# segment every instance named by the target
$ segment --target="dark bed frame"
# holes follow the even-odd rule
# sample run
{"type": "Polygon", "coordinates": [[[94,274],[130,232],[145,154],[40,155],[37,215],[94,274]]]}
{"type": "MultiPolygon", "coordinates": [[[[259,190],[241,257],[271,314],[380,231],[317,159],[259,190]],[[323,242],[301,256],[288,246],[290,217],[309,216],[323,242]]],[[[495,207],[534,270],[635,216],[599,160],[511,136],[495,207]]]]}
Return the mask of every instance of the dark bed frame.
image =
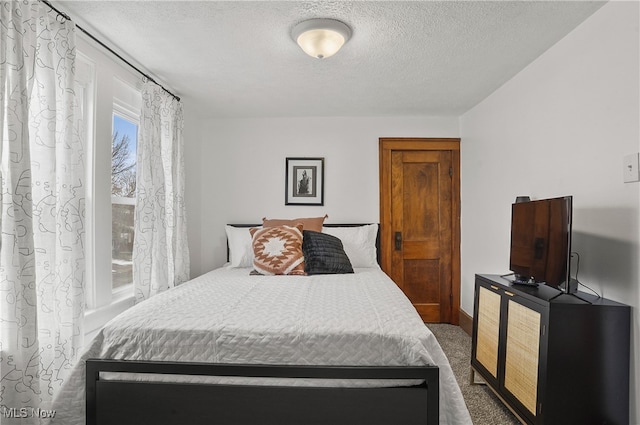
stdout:
{"type": "MultiPolygon", "coordinates": [[[[86,363],[86,425],[93,425],[297,425],[354,425],[358,424],[375,425],[436,425],[439,421],[439,369],[435,366],[409,367],[370,367],[263,365],[252,365],[88,359],[86,363]],[[173,382],[150,382],[127,380],[105,380],[102,372],[115,372],[172,375],[194,375],[224,377],[337,379],[423,380],[422,385],[366,388],[320,387],[294,387],[263,385],[194,384],[173,382]]],[[[336,224],[327,226],[358,226],[363,224],[336,224]]],[[[239,227],[247,227],[253,225],[233,225],[239,227]]],[[[376,243],[379,251],[379,234],[376,243]]]]}
{"type": "Polygon", "coordinates": [[[337,425],[374,424],[387,425],[433,425],[438,424],[439,410],[438,367],[312,367],[249,365],[226,365],[199,363],[141,362],[92,359],[86,362],[87,401],[87,425],[151,425],[170,424],[209,425],[218,424],[287,425],[314,424],[337,425]],[[363,388],[296,387],[172,383],[102,380],[100,372],[123,372],[219,376],[349,379],[424,379],[423,385],[409,387],[363,388]]]}

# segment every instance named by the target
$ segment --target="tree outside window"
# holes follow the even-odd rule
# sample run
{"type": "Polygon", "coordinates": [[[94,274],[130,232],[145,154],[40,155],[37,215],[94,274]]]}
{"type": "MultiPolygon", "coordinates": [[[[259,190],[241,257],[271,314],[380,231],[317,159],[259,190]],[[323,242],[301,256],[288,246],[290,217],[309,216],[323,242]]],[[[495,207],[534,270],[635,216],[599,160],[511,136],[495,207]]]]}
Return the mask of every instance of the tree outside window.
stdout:
{"type": "Polygon", "coordinates": [[[132,283],[133,278],[132,265],[132,259],[134,232],[135,198],[136,186],[136,156],[138,123],[114,113],[113,117],[112,160],[111,188],[112,196],[112,287],[115,289],[132,283]]]}

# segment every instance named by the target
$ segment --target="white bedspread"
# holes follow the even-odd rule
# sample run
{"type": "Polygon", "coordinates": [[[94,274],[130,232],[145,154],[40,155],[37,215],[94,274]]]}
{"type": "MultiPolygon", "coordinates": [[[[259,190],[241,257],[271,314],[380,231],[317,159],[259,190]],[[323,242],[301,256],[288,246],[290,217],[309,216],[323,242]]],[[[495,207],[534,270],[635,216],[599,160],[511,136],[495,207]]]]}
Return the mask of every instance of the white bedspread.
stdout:
{"type": "Polygon", "coordinates": [[[108,323],[89,346],[65,383],[54,404],[56,416],[52,423],[68,425],[84,424],[84,361],[89,358],[236,363],[308,365],[392,366],[438,365],[440,369],[440,424],[472,424],[459,388],[444,353],[433,335],[421,321],[414,308],[396,285],[379,269],[358,269],[351,275],[295,276],[249,276],[249,270],[223,267],[154,297],[126,311],[108,323]]]}

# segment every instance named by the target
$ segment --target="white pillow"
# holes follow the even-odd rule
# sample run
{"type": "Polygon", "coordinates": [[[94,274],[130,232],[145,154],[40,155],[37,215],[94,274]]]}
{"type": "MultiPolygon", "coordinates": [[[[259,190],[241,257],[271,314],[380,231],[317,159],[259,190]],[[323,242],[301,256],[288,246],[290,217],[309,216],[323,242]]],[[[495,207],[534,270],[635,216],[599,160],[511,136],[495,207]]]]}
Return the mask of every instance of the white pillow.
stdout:
{"type": "MultiPolygon", "coordinates": [[[[231,267],[244,268],[252,267],[254,254],[253,255],[252,238],[248,227],[237,227],[226,225],[225,228],[229,250],[229,263],[231,267]]],[[[259,228],[263,226],[255,226],[259,228]]]]}
{"type": "Polygon", "coordinates": [[[338,237],[342,241],[345,252],[354,268],[362,268],[379,267],[377,260],[376,243],[376,239],[378,231],[378,224],[370,224],[368,225],[349,227],[323,227],[322,232],[338,237]]]}

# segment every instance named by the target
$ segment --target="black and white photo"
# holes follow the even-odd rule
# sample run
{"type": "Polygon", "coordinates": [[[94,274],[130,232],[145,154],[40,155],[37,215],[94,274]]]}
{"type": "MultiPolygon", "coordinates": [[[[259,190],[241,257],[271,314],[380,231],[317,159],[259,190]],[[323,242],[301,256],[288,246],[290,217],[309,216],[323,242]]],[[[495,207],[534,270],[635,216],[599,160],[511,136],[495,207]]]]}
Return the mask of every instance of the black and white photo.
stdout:
{"type": "Polygon", "coordinates": [[[316,205],[320,206],[324,205],[324,158],[286,158],[285,201],[285,205],[316,205]]]}

